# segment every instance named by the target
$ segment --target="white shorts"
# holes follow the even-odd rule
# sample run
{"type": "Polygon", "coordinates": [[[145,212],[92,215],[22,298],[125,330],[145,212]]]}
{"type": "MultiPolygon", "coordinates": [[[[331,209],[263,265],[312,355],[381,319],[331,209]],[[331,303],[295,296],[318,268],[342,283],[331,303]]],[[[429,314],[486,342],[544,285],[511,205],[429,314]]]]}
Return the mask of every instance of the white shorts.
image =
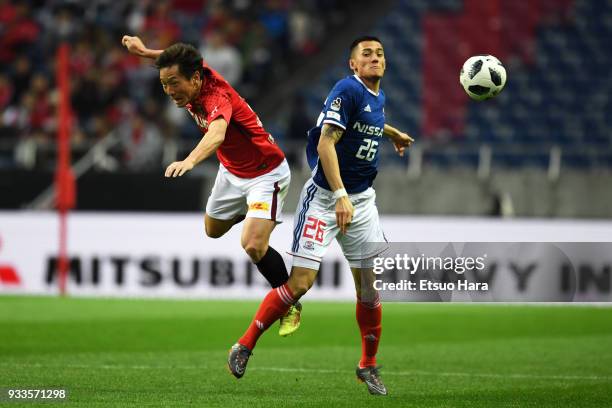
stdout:
{"type": "Polygon", "coordinates": [[[221,163],[217,176],[206,205],[206,212],[210,217],[220,220],[230,220],[239,215],[244,215],[248,218],[258,218],[269,219],[278,223],[282,222],[280,217],[290,181],[290,169],[285,159],[279,166],[267,173],[251,179],[241,178],[231,174],[221,163]]]}
{"type": "Polygon", "coordinates": [[[372,259],[387,249],[388,245],[379,221],[379,217],[375,201],[376,195],[373,188],[369,188],[362,193],[348,195],[355,209],[354,215],[345,235],[340,234],[340,230],[336,223],[335,201],[332,192],[319,187],[310,179],[306,183],[302,191],[294,219],[293,244],[290,253],[293,257],[293,266],[301,267],[318,270],[321,260],[334,238],[338,240],[343,252],[351,267],[358,268],[369,267],[372,259]]]}

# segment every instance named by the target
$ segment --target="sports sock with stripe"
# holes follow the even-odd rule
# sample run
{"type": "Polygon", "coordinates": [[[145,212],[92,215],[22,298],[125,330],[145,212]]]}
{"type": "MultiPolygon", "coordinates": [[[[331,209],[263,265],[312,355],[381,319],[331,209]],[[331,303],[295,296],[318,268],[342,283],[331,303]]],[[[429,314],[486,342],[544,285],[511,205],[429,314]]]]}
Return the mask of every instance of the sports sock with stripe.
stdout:
{"type": "Polygon", "coordinates": [[[238,342],[252,350],[253,350],[258,339],[265,330],[277,320],[286,314],[289,308],[294,302],[294,298],[289,286],[285,284],[270,291],[263,300],[260,305],[250,326],[238,342]]]}

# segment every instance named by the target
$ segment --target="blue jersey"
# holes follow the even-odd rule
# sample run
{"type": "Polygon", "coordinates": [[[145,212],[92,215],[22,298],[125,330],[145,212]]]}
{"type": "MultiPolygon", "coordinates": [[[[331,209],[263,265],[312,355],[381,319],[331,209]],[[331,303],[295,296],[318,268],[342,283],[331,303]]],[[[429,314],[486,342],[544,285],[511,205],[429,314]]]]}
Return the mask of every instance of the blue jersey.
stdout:
{"type": "Polygon", "coordinates": [[[350,195],[362,192],[371,186],[377,174],[379,158],[378,150],[384,127],[384,108],[385,98],[384,93],[381,89],[378,94],[369,89],[365,85],[355,74],[338,81],[325,101],[323,109],[318,119],[316,127],[312,128],[308,134],[307,156],[309,164],[313,171],[313,180],[320,187],[331,191],[318,156],[317,148],[323,124],[331,124],[344,129],[343,136],[335,146],[339,164],[340,174],[345,188],[350,195]]]}

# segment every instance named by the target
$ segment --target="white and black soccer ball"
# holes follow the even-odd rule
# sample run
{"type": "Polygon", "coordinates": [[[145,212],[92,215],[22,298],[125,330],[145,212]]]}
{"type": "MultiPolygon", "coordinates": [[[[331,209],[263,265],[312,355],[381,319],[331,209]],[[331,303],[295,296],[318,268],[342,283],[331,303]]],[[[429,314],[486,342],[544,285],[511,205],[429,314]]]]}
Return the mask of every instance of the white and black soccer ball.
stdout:
{"type": "Polygon", "coordinates": [[[460,82],[468,96],[475,100],[482,101],[496,96],[502,91],[506,83],[506,71],[500,60],[491,55],[477,55],[467,59],[460,72],[460,82]]]}

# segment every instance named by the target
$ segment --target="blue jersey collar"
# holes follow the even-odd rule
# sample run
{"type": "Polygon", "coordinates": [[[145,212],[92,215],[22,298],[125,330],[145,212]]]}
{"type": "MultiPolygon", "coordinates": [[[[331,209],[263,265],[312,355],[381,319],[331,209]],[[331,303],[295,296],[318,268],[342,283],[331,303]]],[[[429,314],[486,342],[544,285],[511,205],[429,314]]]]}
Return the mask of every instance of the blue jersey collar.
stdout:
{"type": "Polygon", "coordinates": [[[377,97],[379,96],[379,93],[376,93],[366,86],[364,82],[357,76],[359,75],[354,74],[353,77],[360,83],[361,83],[368,92],[377,97]]]}

